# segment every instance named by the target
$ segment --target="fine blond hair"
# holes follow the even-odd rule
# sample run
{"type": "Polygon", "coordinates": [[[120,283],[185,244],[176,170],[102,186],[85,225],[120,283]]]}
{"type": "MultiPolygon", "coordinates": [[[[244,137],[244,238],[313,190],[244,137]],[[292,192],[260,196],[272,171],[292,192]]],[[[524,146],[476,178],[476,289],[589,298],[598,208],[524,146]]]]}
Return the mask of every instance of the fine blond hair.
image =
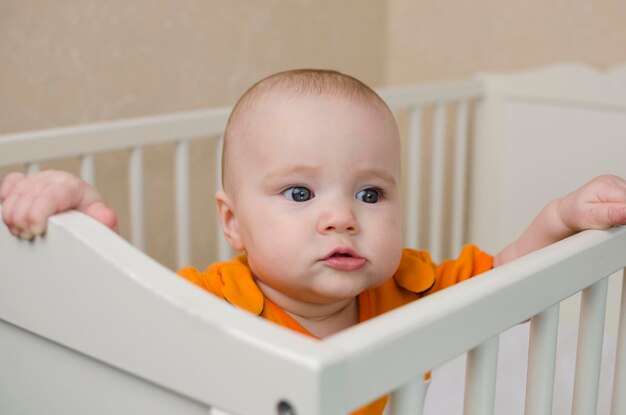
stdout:
{"type": "Polygon", "coordinates": [[[274,93],[278,93],[296,96],[319,95],[343,97],[356,102],[377,105],[390,114],[392,113],[380,96],[368,86],[354,77],[333,70],[311,69],[296,69],[273,74],[257,82],[242,95],[235,105],[229,117],[224,135],[224,142],[222,154],[222,184],[225,191],[231,182],[231,157],[230,143],[245,131],[244,125],[246,116],[267,96],[274,93]]]}

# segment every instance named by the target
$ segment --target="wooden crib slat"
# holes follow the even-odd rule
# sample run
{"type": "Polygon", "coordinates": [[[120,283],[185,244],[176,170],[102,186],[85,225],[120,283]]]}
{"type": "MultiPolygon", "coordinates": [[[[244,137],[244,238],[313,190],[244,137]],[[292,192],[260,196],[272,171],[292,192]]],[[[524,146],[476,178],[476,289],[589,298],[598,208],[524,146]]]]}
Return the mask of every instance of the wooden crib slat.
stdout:
{"type": "Polygon", "coordinates": [[[419,206],[421,182],[422,138],[422,114],[421,107],[417,106],[410,108],[409,116],[408,151],[407,181],[408,180],[406,201],[407,205],[405,214],[406,222],[406,237],[405,246],[412,248],[417,249],[419,245],[420,223],[420,211],[419,206]]]}
{"type": "Polygon", "coordinates": [[[28,163],[26,168],[27,174],[30,174],[36,172],[40,170],[40,166],[39,163],[28,163]]]}
{"type": "Polygon", "coordinates": [[[464,100],[459,102],[457,110],[455,123],[456,129],[455,133],[454,164],[453,200],[452,204],[453,208],[452,224],[451,225],[452,233],[451,248],[453,253],[459,252],[464,242],[465,218],[465,209],[467,161],[468,131],[468,101],[464,100]]]}
{"type": "Polygon", "coordinates": [[[445,104],[441,102],[436,105],[434,117],[432,169],[432,181],[430,223],[430,251],[436,262],[442,259],[442,232],[444,181],[444,171],[445,167],[444,163],[445,143],[445,104]]]}
{"type": "Polygon", "coordinates": [[[492,415],[494,411],[496,377],[499,342],[499,336],[494,336],[468,352],[467,359],[467,368],[465,388],[464,415],[492,415]]]}
{"type": "Polygon", "coordinates": [[[420,376],[406,383],[392,392],[389,403],[390,415],[420,415],[423,413],[423,409],[427,383],[423,381],[423,376],[420,376]]]}
{"type": "Polygon", "coordinates": [[[129,172],[129,189],[130,213],[131,243],[137,248],[143,251],[145,247],[144,240],[144,198],[143,193],[144,185],[143,162],[143,149],[140,147],[136,147],[131,150],[129,172]]]}
{"type": "MultiPolygon", "coordinates": [[[[227,240],[222,232],[217,232],[218,244],[218,259],[221,261],[228,261],[233,254],[233,252],[227,240]]],[[[222,155],[224,140],[223,135],[218,142],[218,150],[215,155],[216,156],[215,163],[216,169],[215,176],[217,181],[216,186],[217,190],[222,188],[222,173],[221,175],[222,167],[222,155]]],[[[216,224],[215,229],[220,229],[220,224],[216,214],[215,216],[216,224]]]]}
{"type": "Polygon", "coordinates": [[[604,325],[606,305],[606,297],[608,285],[608,278],[604,278],[582,291],[582,297],[579,327],[576,366],[572,410],[574,415],[592,414],[596,412],[597,404],[602,351],[604,325]]]}
{"type": "Polygon", "coordinates": [[[94,155],[88,154],[81,157],[80,170],[80,177],[85,181],[90,184],[95,185],[95,166],[94,155]]]}
{"type": "Polygon", "coordinates": [[[526,394],[525,415],[548,415],[552,413],[556,353],[559,312],[559,304],[556,304],[531,319],[529,350],[528,372],[526,388],[526,394]]]}
{"type": "Polygon", "coordinates": [[[618,415],[626,413],[626,270],[624,268],[622,280],[622,288],[620,309],[618,334],[615,367],[613,389],[611,411],[611,415],[618,415]]]}
{"type": "Polygon", "coordinates": [[[183,140],[176,143],[175,164],[176,223],[177,231],[177,260],[178,268],[191,264],[190,251],[190,222],[189,169],[189,147],[187,141],[183,140]]]}

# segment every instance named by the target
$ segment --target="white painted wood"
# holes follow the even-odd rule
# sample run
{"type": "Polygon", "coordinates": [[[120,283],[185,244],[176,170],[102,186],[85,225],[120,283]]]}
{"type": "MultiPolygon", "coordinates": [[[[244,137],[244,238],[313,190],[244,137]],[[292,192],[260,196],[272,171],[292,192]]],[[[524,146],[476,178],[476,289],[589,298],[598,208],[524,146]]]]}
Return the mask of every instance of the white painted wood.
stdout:
{"type": "Polygon", "coordinates": [[[0,227],[0,256],[6,271],[0,274],[0,318],[128,373],[206,404],[212,404],[229,412],[245,414],[274,414],[277,402],[286,398],[300,414],[344,414],[400,386],[416,376],[496,335],[507,327],[531,317],[536,312],[599,280],[598,275],[609,274],[625,265],[626,228],[585,232],[465,282],[317,342],[242,312],[190,285],[132,247],[107,228],[82,214],[71,212],[52,218],[46,237],[32,242],[15,239],[4,227],[0,227]],[[241,399],[240,390],[246,390],[246,399],[241,399]],[[267,373],[272,373],[272,382],[267,381],[267,373]]]}
{"type": "Polygon", "coordinates": [[[80,175],[81,179],[90,184],[95,185],[96,181],[95,168],[95,160],[93,155],[89,154],[81,156],[80,171],[80,175]]]}
{"type": "Polygon", "coordinates": [[[130,211],[131,243],[138,249],[143,251],[145,249],[144,232],[144,175],[143,148],[136,147],[131,150],[129,164],[129,191],[130,211]]]}
{"type": "Polygon", "coordinates": [[[626,77],[626,64],[622,64],[606,70],[583,64],[557,64],[538,69],[524,70],[506,74],[484,73],[479,77],[484,83],[484,94],[489,95],[496,95],[505,96],[510,99],[530,100],[558,105],[600,108],[606,111],[626,111],[626,85],[623,81],[626,77]]]}
{"type": "Polygon", "coordinates": [[[79,415],[142,414],[169,415],[174,414],[197,415],[207,415],[210,410],[206,405],[187,398],[139,377],[131,376],[119,369],[105,364],[0,319],[0,355],[2,359],[0,374],[0,411],[3,415],[56,414],[79,415]]]}
{"type": "Polygon", "coordinates": [[[557,341],[559,308],[558,303],[535,316],[531,320],[528,369],[526,388],[525,415],[550,415],[552,411],[557,341]]]}
{"type": "Polygon", "coordinates": [[[181,268],[191,263],[190,246],[191,231],[190,226],[190,203],[189,180],[189,147],[187,141],[183,140],[178,142],[176,146],[175,163],[175,171],[176,235],[177,260],[178,268],[181,268]]]}
{"type": "Polygon", "coordinates": [[[580,186],[592,177],[609,172],[626,177],[626,167],[620,155],[626,152],[626,143],[623,139],[623,132],[626,127],[626,65],[607,71],[599,71],[583,65],[558,65],[539,69],[502,75],[488,74],[481,77],[487,95],[478,104],[472,153],[471,212],[469,239],[488,251],[496,252],[518,236],[535,215],[547,202],[580,186]],[[593,152],[589,151],[589,143],[593,143],[593,152]]]}
{"type": "Polygon", "coordinates": [[[454,173],[452,206],[451,243],[450,243],[452,254],[459,253],[465,241],[465,237],[464,233],[466,224],[466,190],[468,181],[467,178],[468,170],[467,166],[468,152],[468,108],[469,104],[467,100],[463,100],[458,103],[457,111],[455,121],[454,162],[453,167],[454,173]]]}
{"type": "Polygon", "coordinates": [[[95,154],[103,152],[169,142],[175,142],[182,138],[190,139],[222,134],[230,111],[230,106],[203,110],[136,118],[130,119],[29,132],[10,134],[0,136],[0,144],[3,150],[0,154],[0,167],[85,154],[95,154]]]}
{"type": "MultiPolygon", "coordinates": [[[[626,129],[626,66],[621,66],[607,70],[599,70],[583,65],[559,65],[515,73],[486,75],[480,78],[485,84],[486,97],[478,102],[470,161],[471,169],[468,240],[489,252],[495,253],[517,238],[540,209],[556,197],[569,193],[599,174],[610,173],[626,177],[626,166],[621,155],[626,152],[626,143],[623,133],[626,129]]],[[[566,324],[578,324],[578,295],[561,304],[560,321],[566,324]]],[[[619,302],[617,286],[609,288],[608,309],[617,309],[619,302]]],[[[617,330],[617,313],[608,313],[607,324],[608,333],[615,334],[617,330]]]]}
{"type": "Polygon", "coordinates": [[[349,408],[354,408],[396,388],[417,374],[426,372],[512,326],[528,319],[540,311],[601,279],[598,275],[614,273],[626,259],[623,254],[626,247],[626,228],[603,231],[588,231],[504,265],[480,276],[343,331],[324,340],[324,346],[349,350],[351,355],[349,365],[350,379],[345,392],[349,408]],[[428,350],[426,356],[418,350],[428,350]]]}
{"type": "MultiPolygon", "coordinates": [[[[85,154],[95,154],[106,151],[125,149],[152,144],[175,142],[182,138],[190,139],[222,134],[232,107],[220,107],[202,110],[135,118],[116,121],[94,123],[83,125],[3,135],[0,139],[3,150],[0,154],[0,167],[85,154]]],[[[470,80],[410,86],[382,88],[377,90],[390,106],[400,108],[426,103],[458,99],[480,97],[483,90],[482,81],[470,80]]]]}
{"type": "Polygon", "coordinates": [[[581,308],[574,388],[574,394],[572,407],[574,415],[592,414],[596,412],[601,361],[608,280],[606,278],[597,282],[583,291],[581,308]]]}
{"type": "Polygon", "coordinates": [[[410,109],[409,116],[408,153],[407,179],[406,206],[405,217],[406,229],[405,234],[406,246],[417,250],[419,246],[420,224],[420,219],[421,213],[419,207],[420,196],[424,194],[421,188],[422,136],[422,116],[421,107],[417,106],[410,109]]]}
{"type": "Polygon", "coordinates": [[[392,392],[389,403],[389,411],[390,415],[420,415],[423,413],[424,401],[427,387],[427,383],[423,380],[423,376],[419,376],[404,384],[400,387],[392,392]]]}
{"type": "Polygon", "coordinates": [[[488,339],[468,352],[464,407],[464,415],[492,415],[494,410],[498,347],[498,337],[496,336],[488,339]]]}
{"type": "Polygon", "coordinates": [[[435,106],[433,134],[433,143],[431,181],[430,228],[429,238],[430,252],[434,260],[439,263],[443,258],[443,253],[442,249],[443,237],[442,233],[444,204],[443,206],[444,191],[445,159],[445,138],[446,134],[445,127],[445,103],[439,103],[435,106]]]}
{"type": "MultiPolygon", "coordinates": [[[[232,257],[234,253],[222,231],[217,234],[218,248],[218,259],[221,261],[227,261],[232,257]]],[[[216,186],[217,190],[222,188],[222,156],[224,141],[223,135],[218,142],[218,150],[215,156],[215,164],[216,168],[215,175],[217,181],[216,186]]],[[[214,219],[216,222],[216,229],[221,229],[221,225],[216,215],[214,219]]]]}
{"type": "Polygon", "coordinates": [[[39,163],[28,163],[26,168],[27,174],[30,174],[36,172],[40,170],[40,166],[39,163]]]}
{"type": "Polygon", "coordinates": [[[469,80],[436,82],[425,84],[396,86],[380,88],[376,90],[382,98],[386,101],[390,108],[395,109],[418,106],[440,102],[445,102],[459,100],[481,98],[484,94],[484,86],[482,80],[469,80]]]}
{"type": "Polygon", "coordinates": [[[626,413],[626,268],[622,276],[622,285],[621,300],[617,346],[613,389],[611,411],[611,415],[618,415],[626,413]]]}
{"type": "MultiPolygon", "coordinates": [[[[120,376],[136,377],[198,404],[211,405],[236,414],[274,415],[277,402],[287,398],[300,414],[339,415],[348,412],[335,409],[338,405],[346,375],[340,357],[347,358],[344,352],[324,347],[320,343],[243,312],[191,285],[134,248],[111,230],[79,212],[70,212],[52,218],[45,237],[29,242],[14,238],[4,226],[0,226],[0,254],[4,272],[0,273],[0,320],[20,328],[21,332],[61,345],[64,350],[86,357],[93,363],[81,369],[85,379],[100,378],[113,367],[120,376]]],[[[55,379],[59,386],[72,384],[74,379],[56,374],[55,379]]]]}

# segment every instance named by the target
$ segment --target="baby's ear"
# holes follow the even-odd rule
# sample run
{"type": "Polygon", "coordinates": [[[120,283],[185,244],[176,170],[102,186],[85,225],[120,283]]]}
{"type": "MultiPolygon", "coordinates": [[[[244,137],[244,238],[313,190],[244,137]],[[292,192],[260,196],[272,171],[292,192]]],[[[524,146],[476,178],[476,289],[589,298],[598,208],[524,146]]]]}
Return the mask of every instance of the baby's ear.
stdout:
{"type": "Polygon", "coordinates": [[[215,194],[216,205],[218,218],[223,232],[231,247],[235,250],[244,250],[244,246],[240,235],[238,222],[235,214],[233,202],[223,190],[218,190],[215,194]]]}

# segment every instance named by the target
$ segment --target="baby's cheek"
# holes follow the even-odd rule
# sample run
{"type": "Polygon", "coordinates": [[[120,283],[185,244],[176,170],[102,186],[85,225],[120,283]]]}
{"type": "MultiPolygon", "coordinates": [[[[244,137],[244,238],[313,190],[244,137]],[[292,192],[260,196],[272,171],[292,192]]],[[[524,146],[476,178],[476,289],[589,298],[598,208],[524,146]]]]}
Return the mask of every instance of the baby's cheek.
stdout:
{"type": "Polygon", "coordinates": [[[390,276],[396,271],[400,263],[403,245],[402,244],[402,239],[400,235],[386,235],[388,236],[379,238],[376,249],[382,262],[385,272],[388,272],[390,276]]]}

